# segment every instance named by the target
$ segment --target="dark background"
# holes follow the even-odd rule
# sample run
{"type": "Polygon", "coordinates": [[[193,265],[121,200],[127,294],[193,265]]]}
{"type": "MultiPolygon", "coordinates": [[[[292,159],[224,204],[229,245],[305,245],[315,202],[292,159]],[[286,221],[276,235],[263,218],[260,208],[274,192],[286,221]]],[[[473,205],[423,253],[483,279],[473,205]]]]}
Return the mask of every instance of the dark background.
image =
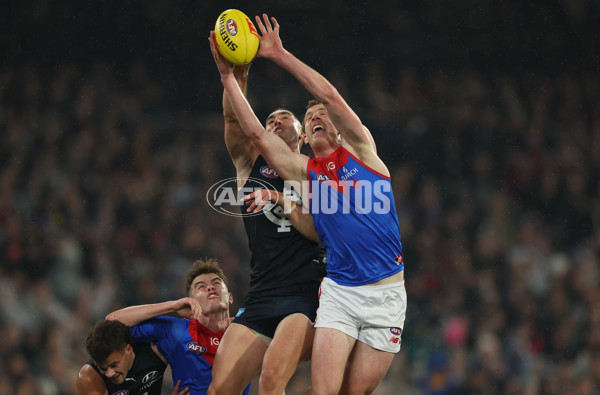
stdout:
{"type": "MultiPolygon", "coordinates": [[[[221,85],[206,39],[218,16],[225,8],[239,8],[251,17],[265,11],[279,20],[284,47],[331,80],[372,132],[380,155],[391,170],[404,250],[409,306],[402,348],[376,394],[596,394],[600,384],[600,220],[600,4],[597,0],[507,1],[269,1],[217,3],[182,1],[2,1],[0,24],[0,394],[72,394],[78,370],[87,359],[83,341],[90,326],[111,311],[132,304],[151,303],[183,297],[185,276],[193,259],[219,257],[235,297],[233,314],[247,291],[249,250],[241,219],[219,215],[207,205],[205,195],[211,184],[235,174],[222,140],[221,85]]],[[[286,106],[300,116],[310,96],[292,77],[262,58],[251,67],[248,98],[260,119],[276,108],[286,106]]],[[[304,364],[290,384],[287,394],[303,393],[310,384],[309,364],[304,364]]]]}

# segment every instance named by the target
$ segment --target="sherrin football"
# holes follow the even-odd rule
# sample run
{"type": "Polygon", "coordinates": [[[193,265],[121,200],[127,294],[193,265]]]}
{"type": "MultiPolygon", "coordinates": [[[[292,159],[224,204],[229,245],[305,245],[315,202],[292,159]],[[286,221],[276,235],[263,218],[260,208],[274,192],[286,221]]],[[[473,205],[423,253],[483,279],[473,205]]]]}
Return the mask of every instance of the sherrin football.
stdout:
{"type": "Polygon", "coordinates": [[[235,65],[242,65],[250,63],[254,58],[258,50],[259,44],[259,35],[252,21],[242,12],[236,9],[230,9],[221,13],[218,18],[215,25],[215,33],[217,46],[219,51],[223,57],[235,65]]]}

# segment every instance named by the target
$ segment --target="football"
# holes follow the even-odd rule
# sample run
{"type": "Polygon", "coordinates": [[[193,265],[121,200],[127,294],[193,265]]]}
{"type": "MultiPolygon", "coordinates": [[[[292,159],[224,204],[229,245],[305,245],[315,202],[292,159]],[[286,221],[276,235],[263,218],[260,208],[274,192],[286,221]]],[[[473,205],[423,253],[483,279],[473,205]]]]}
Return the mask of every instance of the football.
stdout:
{"type": "Polygon", "coordinates": [[[234,65],[242,65],[250,63],[254,58],[258,50],[260,40],[259,35],[252,21],[242,12],[236,9],[230,9],[221,13],[218,18],[215,25],[215,33],[218,49],[222,56],[234,65]]]}

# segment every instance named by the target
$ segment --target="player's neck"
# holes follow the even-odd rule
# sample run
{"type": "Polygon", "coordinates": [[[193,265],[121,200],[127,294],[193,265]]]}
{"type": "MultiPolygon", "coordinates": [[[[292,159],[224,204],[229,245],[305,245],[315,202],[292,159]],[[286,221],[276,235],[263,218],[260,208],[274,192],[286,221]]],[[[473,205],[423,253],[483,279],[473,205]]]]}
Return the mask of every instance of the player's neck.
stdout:
{"type": "Polygon", "coordinates": [[[211,331],[216,332],[223,329],[221,325],[223,321],[229,318],[229,313],[226,309],[225,311],[221,311],[207,314],[208,315],[202,315],[199,322],[211,331]]]}
{"type": "Polygon", "coordinates": [[[325,145],[327,146],[315,147],[313,148],[313,152],[316,158],[322,158],[330,156],[330,155],[338,149],[341,145],[335,145],[337,146],[329,145],[325,145]]]}
{"type": "Polygon", "coordinates": [[[295,153],[300,153],[300,150],[298,142],[291,142],[293,143],[288,143],[288,145],[291,151],[295,153]]]}

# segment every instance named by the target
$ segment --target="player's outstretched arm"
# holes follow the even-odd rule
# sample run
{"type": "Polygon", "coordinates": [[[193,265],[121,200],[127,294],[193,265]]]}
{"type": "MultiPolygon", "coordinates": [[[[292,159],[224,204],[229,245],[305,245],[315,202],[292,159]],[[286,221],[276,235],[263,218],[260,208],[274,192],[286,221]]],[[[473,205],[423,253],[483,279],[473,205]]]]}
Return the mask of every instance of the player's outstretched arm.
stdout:
{"type": "Polygon", "coordinates": [[[186,297],[173,301],[168,301],[160,303],[134,306],[127,307],[110,313],[106,316],[106,320],[117,320],[129,326],[137,325],[142,322],[155,317],[168,314],[176,311],[181,317],[192,319],[199,319],[201,315],[202,311],[198,301],[192,298],[186,297]]]}
{"type": "Polygon", "coordinates": [[[233,73],[233,65],[223,58],[219,52],[216,45],[214,31],[211,31],[209,39],[211,50],[221,77],[221,81],[226,91],[239,123],[244,134],[250,138],[256,147],[274,169],[285,179],[291,179],[298,180],[303,179],[305,169],[308,158],[300,154],[292,153],[286,143],[279,137],[271,133],[267,133],[255,114],[239,86],[233,73]]]}
{"type": "MultiPolygon", "coordinates": [[[[234,164],[238,178],[244,178],[248,176],[256,159],[258,152],[249,138],[243,132],[229,98],[226,90],[224,90],[222,102],[224,121],[224,135],[226,146],[234,164]]],[[[246,97],[248,76],[250,64],[233,67],[233,73],[242,92],[246,97]]]]}
{"type": "Polygon", "coordinates": [[[270,59],[292,74],[315,98],[324,104],[334,125],[342,134],[344,138],[359,154],[364,150],[376,151],[374,141],[370,133],[357,115],[349,106],[333,85],[319,73],[301,61],[283,47],[279,34],[280,27],[276,19],[263,14],[263,18],[256,16],[256,21],[261,34],[259,51],[256,56],[270,59]]]}

